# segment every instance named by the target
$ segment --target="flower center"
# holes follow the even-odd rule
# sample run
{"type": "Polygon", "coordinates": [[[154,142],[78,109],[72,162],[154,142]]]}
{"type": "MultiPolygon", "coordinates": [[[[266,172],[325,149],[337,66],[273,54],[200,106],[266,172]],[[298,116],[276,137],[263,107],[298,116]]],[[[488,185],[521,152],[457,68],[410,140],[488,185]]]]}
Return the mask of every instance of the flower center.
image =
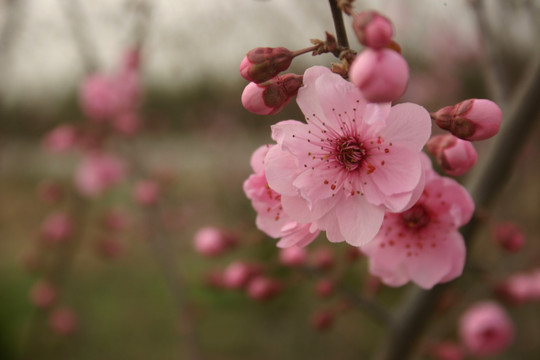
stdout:
{"type": "Polygon", "coordinates": [[[422,228],[426,226],[430,222],[430,218],[428,213],[426,209],[420,204],[416,204],[410,209],[406,211],[401,214],[403,220],[406,227],[417,230],[422,228]]]}
{"type": "Polygon", "coordinates": [[[342,137],[336,141],[335,146],[335,151],[336,157],[338,162],[342,164],[348,171],[352,171],[356,169],[361,166],[362,162],[366,155],[366,151],[362,144],[356,138],[352,137],[342,137]]]}

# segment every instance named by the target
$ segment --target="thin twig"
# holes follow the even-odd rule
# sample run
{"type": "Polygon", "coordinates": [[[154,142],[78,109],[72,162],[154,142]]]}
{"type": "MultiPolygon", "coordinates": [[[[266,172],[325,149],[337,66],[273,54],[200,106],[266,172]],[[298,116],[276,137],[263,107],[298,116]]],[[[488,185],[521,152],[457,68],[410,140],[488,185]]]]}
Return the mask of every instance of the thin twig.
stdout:
{"type": "Polygon", "coordinates": [[[492,90],[494,99],[498,104],[503,104],[508,100],[510,92],[508,77],[498,39],[495,37],[485,10],[485,4],[483,0],[470,0],[477,22],[478,30],[484,49],[483,53],[486,66],[485,65],[486,72],[485,76],[488,83],[488,88],[492,90]]]}

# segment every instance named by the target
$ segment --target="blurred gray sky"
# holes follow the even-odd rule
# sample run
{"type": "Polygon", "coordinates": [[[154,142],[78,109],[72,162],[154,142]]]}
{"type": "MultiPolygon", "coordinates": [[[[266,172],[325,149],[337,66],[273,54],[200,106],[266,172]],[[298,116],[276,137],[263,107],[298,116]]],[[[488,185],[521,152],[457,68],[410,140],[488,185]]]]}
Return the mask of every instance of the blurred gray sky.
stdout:
{"type": "MultiPolygon", "coordinates": [[[[325,30],[334,32],[327,0],[166,0],[141,0],[151,8],[144,50],[144,78],[147,86],[174,89],[188,87],[203,79],[213,79],[221,83],[239,82],[238,65],[247,51],[258,46],[284,46],[293,49],[309,46],[309,38],[323,38],[325,30]]],[[[136,26],[141,17],[133,0],[0,0],[0,29],[5,29],[9,16],[13,16],[8,5],[18,1],[20,17],[13,35],[13,43],[9,50],[0,53],[0,85],[6,103],[32,100],[47,101],[63,98],[75,89],[84,73],[84,67],[65,5],[70,1],[78,1],[83,20],[75,23],[88,40],[87,46],[101,70],[112,70],[122,51],[132,43],[136,26]]],[[[356,9],[378,9],[394,21],[398,40],[404,47],[405,55],[425,51],[433,37],[443,33],[457,39],[465,47],[475,47],[477,43],[474,20],[465,0],[365,0],[356,2],[356,9]]],[[[317,60],[307,57],[307,61],[313,64],[317,60]]],[[[352,46],[358,49],[357,43],[351,39],[352,46]]]]}

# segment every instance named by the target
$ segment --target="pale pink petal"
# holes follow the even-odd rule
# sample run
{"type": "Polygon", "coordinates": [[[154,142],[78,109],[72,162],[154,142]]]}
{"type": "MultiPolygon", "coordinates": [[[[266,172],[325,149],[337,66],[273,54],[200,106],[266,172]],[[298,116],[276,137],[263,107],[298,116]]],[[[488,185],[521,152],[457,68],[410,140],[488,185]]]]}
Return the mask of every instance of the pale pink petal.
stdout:
{"type": "Polygon", "coordinates": [[[334,208],[335,204],[340,201],[341,197],[337,196],[328,198],[320,201],[310,207],[310,204],[304,199],[299,196],[282,196],[281,202],[284,210],[290,217],[301,223],[309,223],[323,216],[334,208]]]}
{"type": "Polygon", "coordinates": [[[264,159],[266,155],[270,149],[273,145],[266,144],[261,146],[257,149],[255,150],[250,159],[250,164],[252,168],[255,173],[263,172],[264,170],[264,159]]]}
{"type": "Polygon", "coordinates": [[[403,145],[417,151],[421,150],[431,135],[431,121],[430,116],[426,109],[418,105],[410,103],[404,103],[393,106],[390,111],[387,122],[387,127],[380,133],[386,142],[390,142],[403,145]]]}
{"type": "Polygon", "coordinates": [[[384,217],[384,208],[379,206],[375,206],[371,204],[363,197],[358,195],[352,197],[347,200],[336,205],[336,212],[339,224],[340,230],[344,237],[346,242],[354,246],[360,246],[372,240],[380,228],[384,217]]]}
{"type": "Polygon", "coordinates": [[[373,167],[373,171],[365,176],[370,183],[374,184],[383,194],[388,195],[397,194],[414,190],[417,186],[421,178],[422,170],[421,162],[417,152],[403,146],[395,144],[395,145],[387,147],[388,151],[383,150],[374,152],[369,159],[373,167]]]}
{"type": "Polygon", "coordinates": [[[271,188],[282,195],[289,196],[294,196],[298,194],[298,190],[292,184],[298,172],[294,157],[289,153],[280,149],[278,146],[271,148],[265,158],[265,172],[268,183],[271,188]]]}

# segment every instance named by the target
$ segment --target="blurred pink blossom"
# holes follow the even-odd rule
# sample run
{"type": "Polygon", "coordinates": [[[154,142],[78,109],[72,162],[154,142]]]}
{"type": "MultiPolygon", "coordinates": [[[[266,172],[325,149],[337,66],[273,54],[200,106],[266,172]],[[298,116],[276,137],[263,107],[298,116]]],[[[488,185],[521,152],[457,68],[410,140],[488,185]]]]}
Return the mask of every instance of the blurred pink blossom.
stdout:
{"type": "Polygon", "coordinates": [[[504,222],[496,225],[493,231],[492,235],[495,242],[503,249],[509,252],[516,252],[522,249],[525,243],[525,236],[523,232],[515,223],[511,222],[504,222]]]}
{"type": "Polygon", "coordinates": [[[148,206],[156,203],[161,193],[161,189],[158,183],[152,180],[143,180],[136,183],[134,190],[134,199],[138,204],[148,206]]]}
{"type": "Polygon", "coordinates": [[[281,289],[280,284],[275,280],[263,275],[259,275],[252,278],[247,284],[246,290],[249,297],[255,300],[263,301],[264,300],[268,300],[274,297],[278,294],[281,289]]]}
{"type": "Polygon", "coordinates": [[[498,354],[506,349],[510,344],[514,337],[514,327],[511,320],[503,308],[494,302],[486,301],[474,305],[467,310],[461,317],[459,327],[459,332],[462,342],[471,354],[480,357],[485,357],[498,354]]]}
{"type": "Polygon", "coordinates": [[[81,161],[76,171],[75,178],[75,186],[82,195],[90,197],[95,197],[100,195],[109,188],[121,182],[126,177],[126,165],[123,160],[113,155],[96,152],[86,154],[81,161]]]}
{"type": "Polygon", "coordinates": [[[280,249],[279,256],[280,261],[283,265],[288,266],[298,266],[302,265],[306,262],[307,256],[307,252],[305,248],[297,246],[291,246],[293,247],[284,248],[280,249]]]}
{"type": "Polygon", "coordinates": [[[223,273],[223,278],[222,278],[224,286],[233,289],[238,289],[242,288],[247,285],[250,279],[259,273],[258,268],[251,264],[239,261],[237,261],[228,265],[225,269],[223,273]]]}
{"type": "Polygon", "coordinates": [[[35,283],[32,287],[30,291],[30,298],[33,304],[37,307],[42,308],[46,308],[52,305],[55,300],[56,300],[57,296],[57,291],[50,282],[42,280],[35,283]]]}
{"type": "Polygon", "coordinates": [[[66,307],[60,307],[52,311],[52,312],[49,316],[49,325],[51,329],[59,334],[63,335],[67,335],[71,334],[77,330],[78,325],[78,321],[76,315],[73,310],[66,307]]]}
{"type": "Polygon", "coordinates": [[[73,126],[68,124],[64,124],[58,126],[52,130],[47,133],[44,137],[42,143],[44,148],[49,151],[58,153],[67,151],[73,149],[77,142],[78,138],[77,129],[73,126]]]}
{"type": "Polygon", "coordinates": [[[72,219],[69,215],[63,212],[57,212],[51,214],[46,217],[41,226],[40,234],[42,239],[46,242],[50,244],[55,244],[63,242],[67,240],[73,233],[74,228],[72,219]]]}
{"type": "Polygon", "coordinates": [[[222,229],[215,227],[208,226],[200,229],[197,232],[194,236],[194,246],[196,251],[200,254],[209,257],[213,257],[222,254],[236,244],[236,239],[231,233],[222,229]]]}

